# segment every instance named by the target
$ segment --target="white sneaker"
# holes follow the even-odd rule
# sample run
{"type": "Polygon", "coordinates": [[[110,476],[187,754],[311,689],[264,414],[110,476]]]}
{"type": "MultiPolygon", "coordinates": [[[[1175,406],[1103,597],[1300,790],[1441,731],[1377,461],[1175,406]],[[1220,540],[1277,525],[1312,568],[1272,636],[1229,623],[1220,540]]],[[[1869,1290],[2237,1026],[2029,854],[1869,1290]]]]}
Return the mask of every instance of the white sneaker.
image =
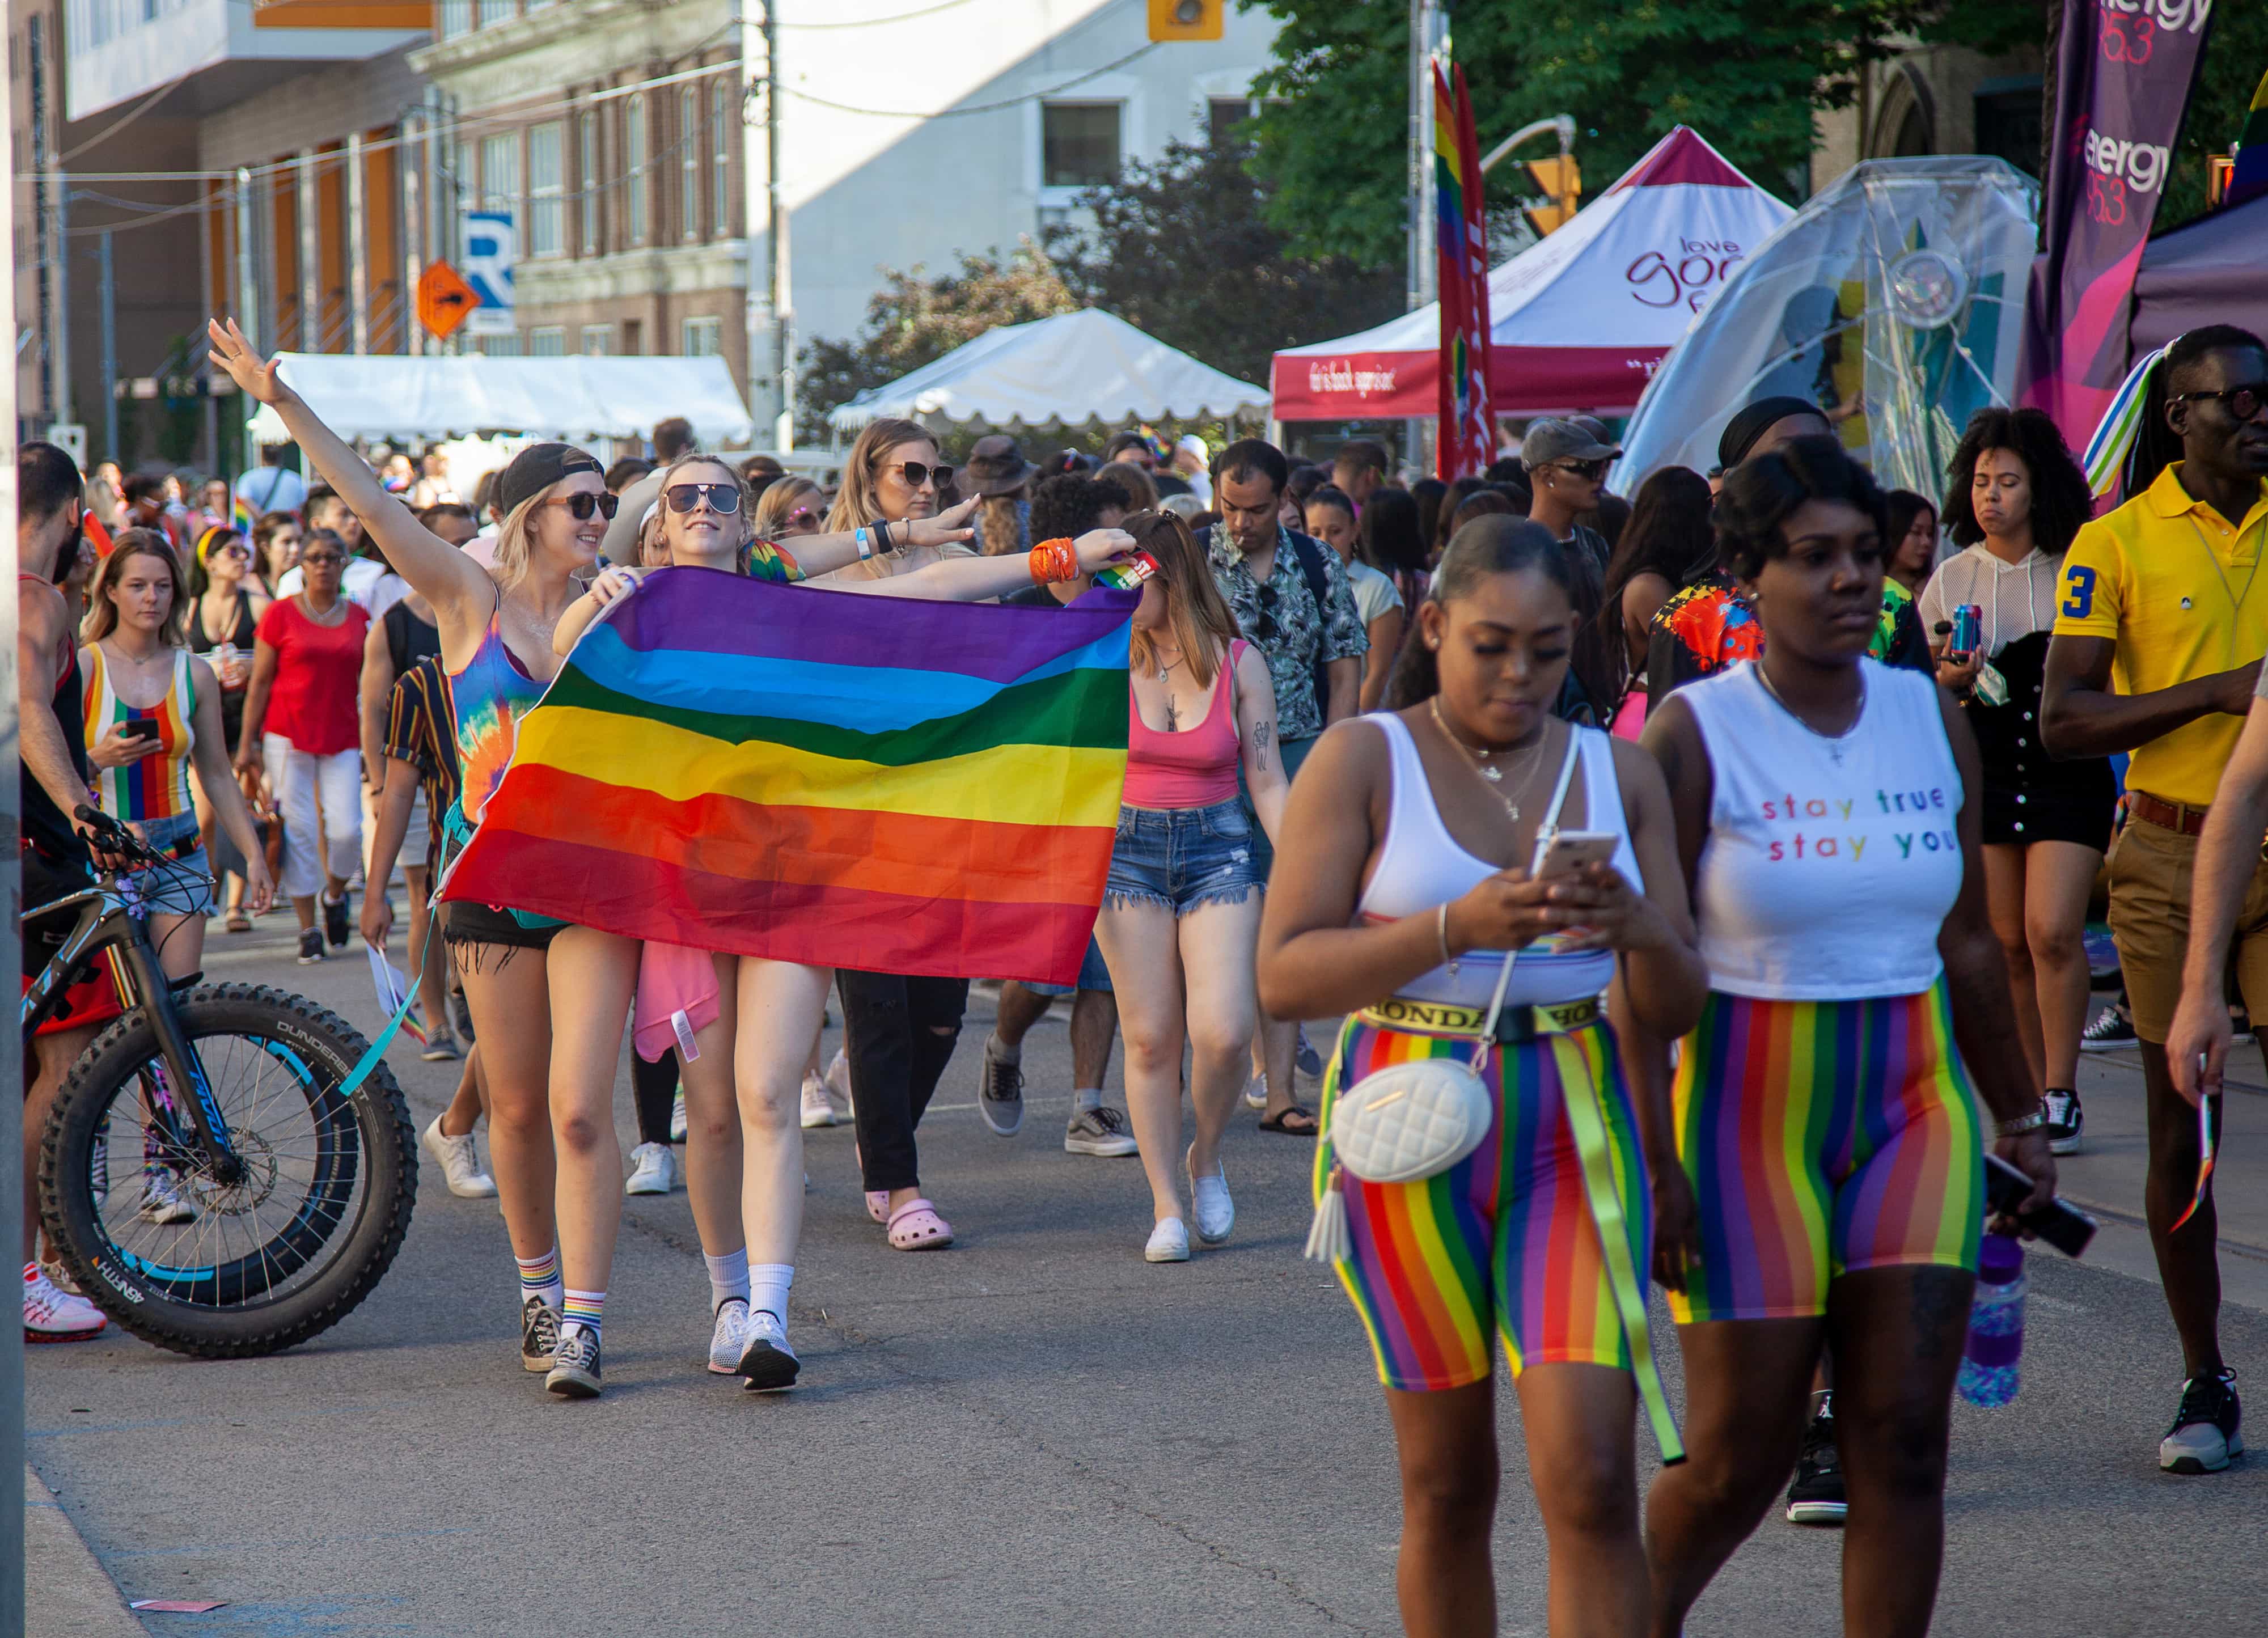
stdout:
{"type": "Polygon", "coordinates": [[[816,1075],[805,1076],[801,1090],[801,1126],[806,1129],[829,1128],[837,1124],[839,1119],[823,1078],[816,1075]]]}
{"type": "Polygon", "coordinates": [[[1185,1154],[1185,1173],[1190,1180],[1196,1223],[1199,1239],[1209,1245],[1225,1242],[1233,1231],[1235,1217],[1233,1202],[1225,1179],[1225,1171],[1218,1160],[1214,1172],[1202,1178],[1196,1176],[1185,1154]]]}
{"type": "Polygon", "coordinates": [[[26,1343],[55,1343],[93,1339],[107,1326],[107,1317],[87,1298],[60,1290],[44,1271],[24,1282],[24,1322],[26,1343]]]}
{"type": "Polygon", "coordinates": [[[1267,1090],[1264,1079],[1256,1076],[1249,1078],[1243,1094],[1243,1100],[1247,1107],[1255,1110],[1264,1110],[1267,1105],[1267,1090]]]}
{"type": "Polygon", "coordinates": [[[846,1053],[839,1048],[827,1067],[823,1078],[839,1112],[847,1115],[852,1109],[853,1100],[846,1053]]]}
{"type": "Polygon", "coordinates": [[[480,1171],[475,1138],[471,1133],[452,1137],[441,1132],[441,1117],[438,1115],[421,1133],[420,1144],[442,1171],[448,1191],[459,1198],[492,1198],[498,1194],[492,1178],[480,1171]]]}
{"type": "Polygon", "coordinates": [[[749,1318],[748,1304],[739,1298],[729,1298],[717,1310],[706,1369],[711,1373],[725,1375],[737,1374],[739,1363],[747,1345],[749,1318]]]}
{"type": "Polygon", "coordinates": [[[792,1386],[799,1372],[799,1361],[788,1343],[783,1323],[767,1310],[750,1312],[744,1333],[744,1348],[733,1370],[745,1379],[746,1391],[758,1392],[784,1391],[792,1386]]]}
{"type": "Polygon", "coordinates": [[[659,1195],[670,1194],[677,1180],[677,1164],[669,1146],[657,1143],[640,1143],[631,1152],[632,1168],[624,1187],[625,1194],[634,1195],[659,1195]]]}
{"type": "Polygon", "coordinates": [[[1185,1262],[1189,1260],[1190,1251],[1186,1226],[1181,1218],[1172,1217],[1157,1222],[1145,1245],[1144,1256],[1151,1263],[1185,1262]]]}
{"type": "Polygon", "coordinates": [[[681,1088],[674,1094],[670,1126],[671,1141],[674,1143],[681,1143],[687,1141],[688,1128],[684,1092],[681,1088]]]}
{"type": "Polygon", "coordinates": [[[147,1223],[162,1225],[185,1224],[195,1221],[197,1216],[195,1207],[186,1196],[179,1175],[173,1168],[161,1164],[146,1164],[144,1172],[142,1197],[137,1214],[147,1223]]]}

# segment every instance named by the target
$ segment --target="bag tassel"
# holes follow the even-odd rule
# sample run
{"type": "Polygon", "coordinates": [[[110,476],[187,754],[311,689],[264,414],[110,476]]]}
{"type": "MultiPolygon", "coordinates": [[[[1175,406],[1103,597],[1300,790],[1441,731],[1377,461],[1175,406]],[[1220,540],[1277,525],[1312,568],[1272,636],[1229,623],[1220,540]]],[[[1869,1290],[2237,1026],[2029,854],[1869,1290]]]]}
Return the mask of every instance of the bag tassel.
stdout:
{"type": "Polygon", "coordinates": [[[1329,1265],[1349,1257],[1351,1250],[1343,1191],[1342,1169],[1334,1165],[1314,1210],[1303,1255],[1307,1260],[1329,1265]]]}

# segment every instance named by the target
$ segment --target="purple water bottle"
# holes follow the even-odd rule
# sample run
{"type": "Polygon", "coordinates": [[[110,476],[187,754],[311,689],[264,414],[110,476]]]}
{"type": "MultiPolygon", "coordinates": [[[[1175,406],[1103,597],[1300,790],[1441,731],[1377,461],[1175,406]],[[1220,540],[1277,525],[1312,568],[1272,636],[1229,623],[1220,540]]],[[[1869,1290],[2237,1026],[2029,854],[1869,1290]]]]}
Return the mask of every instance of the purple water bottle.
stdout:
{"type": "Polygon", "coordinates": [[[1982,1408],[2009,1404],[2018,1391],[2026,1285],[2021,1243],[2015,1238],[1986,1232],[1983,1238],[1970,1326],[1956,1382],[1961,1396],[1982,1408]]]}

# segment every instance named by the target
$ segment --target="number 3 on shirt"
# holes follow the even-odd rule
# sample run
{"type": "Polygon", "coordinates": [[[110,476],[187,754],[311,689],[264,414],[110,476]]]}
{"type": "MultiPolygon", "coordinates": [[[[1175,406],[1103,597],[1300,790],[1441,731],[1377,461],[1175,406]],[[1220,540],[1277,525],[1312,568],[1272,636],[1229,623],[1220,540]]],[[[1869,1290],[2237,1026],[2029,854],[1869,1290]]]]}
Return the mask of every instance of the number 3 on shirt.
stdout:
{"type": "Polygon", "coordinates": [[[2066,571],[2066,594],[2058,610],[2062,615],[2074,619],[2085,619],[2090,615],[2097,572],[2095,569],[2080,565],[2071,565],[2066,571]]]}

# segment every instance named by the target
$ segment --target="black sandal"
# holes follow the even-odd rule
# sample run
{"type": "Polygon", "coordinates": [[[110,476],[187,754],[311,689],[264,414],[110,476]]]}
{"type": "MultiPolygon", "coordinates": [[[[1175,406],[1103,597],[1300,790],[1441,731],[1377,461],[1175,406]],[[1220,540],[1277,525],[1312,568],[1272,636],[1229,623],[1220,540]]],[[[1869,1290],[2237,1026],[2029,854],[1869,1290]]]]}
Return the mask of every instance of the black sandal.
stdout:
{"type": "Polygon", "coordinates": [[[1298,1137],[1313,1137],[1320,1131],[1320,1124],[1315,1113],[1294,1103],[1274,1115],[1262,1119],[1258,1124],[1261,1130],[1298,1137]]]}

